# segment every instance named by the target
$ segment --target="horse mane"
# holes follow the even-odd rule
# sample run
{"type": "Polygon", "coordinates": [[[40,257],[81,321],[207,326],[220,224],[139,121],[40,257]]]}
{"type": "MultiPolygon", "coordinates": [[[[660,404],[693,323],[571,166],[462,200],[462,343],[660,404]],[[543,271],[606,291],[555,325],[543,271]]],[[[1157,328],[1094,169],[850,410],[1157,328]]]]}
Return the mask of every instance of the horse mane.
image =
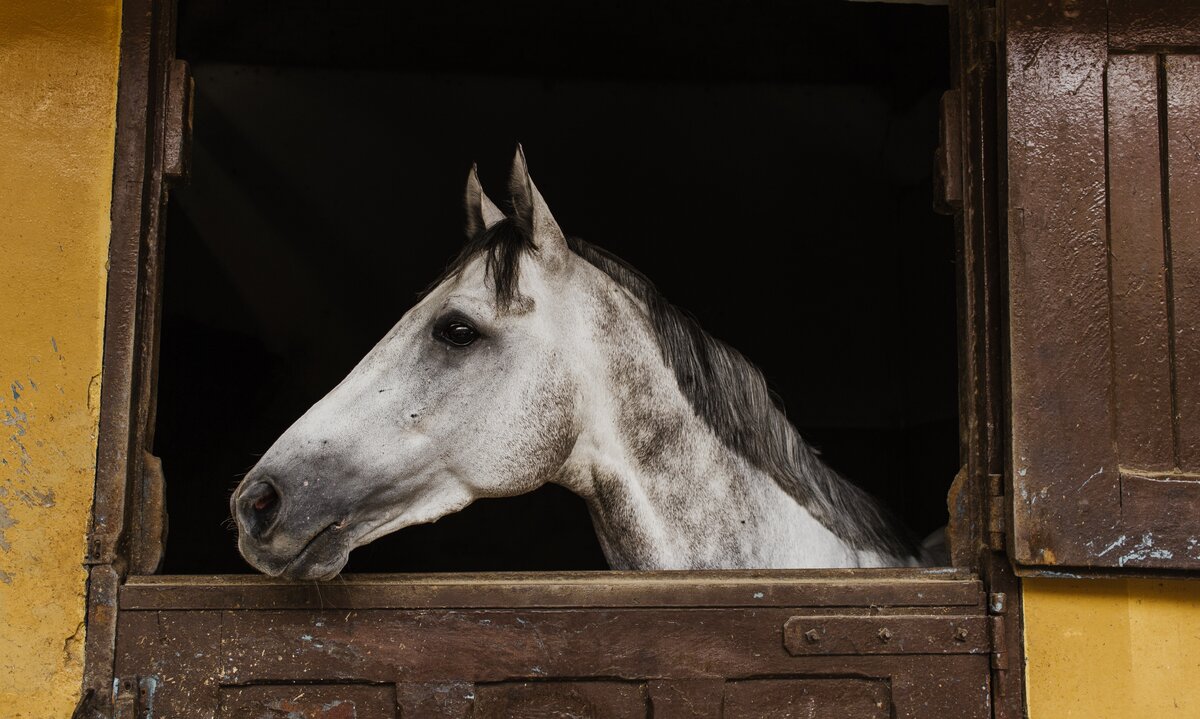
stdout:
{"type": "MultiPolygon", "coordinates": [[[[771,391],[761,371],[735,349],[704,331],[696,320],[667,301],[648,278],[616,255],[576,237],[567,237],[568,247],[644,304],[664,359],[695,412],[726,446],[769,475],[824,526],[855,549],[876,551],[900,557],[919,556],[919,547],[901,523],[875,499],[822,462],[814,448],[807,444],[787,419],[777,395],[771,391]]],[[[472,258],[483,255],[498,306],[506,308],[521,298],[518,282],[521,256],[538,253],[527,225],[509,217],[472,236],[434,286],[459,273],[472,258]]]]}

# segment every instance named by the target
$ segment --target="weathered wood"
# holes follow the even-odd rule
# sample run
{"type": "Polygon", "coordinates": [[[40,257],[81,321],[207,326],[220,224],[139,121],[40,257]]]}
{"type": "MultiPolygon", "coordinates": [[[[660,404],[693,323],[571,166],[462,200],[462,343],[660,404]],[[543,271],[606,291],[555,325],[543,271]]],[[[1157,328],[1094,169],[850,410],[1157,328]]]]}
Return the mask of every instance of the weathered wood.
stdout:
{"type": "MultiPolygon", "coordinates": [[[[1173,55],[1163,58],[1166,95],[1166,137],[1168,164],[1170,279],[1174,357],[1177,467],[1186,471],[1200,472],[1200,55],[1173,55]]],[[[1200,9],[1194,14],[1200,31],[1200,9]]],[[[1194,529],[1200,537],[1200,519],[1194,529]]]]}
{"type": "MultiPolygon", "coordinates": [[[[1013,557],[1019,564],[1102,571],[1199,569],[1200,520],[1195,520],[1191,468],[1200,461],[1200,241],[1200,168],[1190,134],[1200,119],[1200,66],[1193,55],[1109,55],[1106,3],[1096,0],[1080,0],[1066,10],[1038,0],[1015,0],[1007,5],[1010,226],[1009,260],[1013,557]]],[[[1152,3],[1155,12],[1176,12],[1182,22],[1189,13],[1152,3]]]]}
{"type": "Polygon", "coordinates": [[[1178,0],[1108,0],[1110,45],[1116,50],[1133,51],[1173,47],[1190,49],[1200,47],[1200,4],[1178,0]]]}
{"type": "Polygon", "coordinates": [[[259,685],[239,687],[221,687],[217,717],[221,719],[278,719],[283,716],[292,719],[385,719],[396,716],[395,692],[391,686],[315,685],[259,685]]]}
{"type": "Polygon", "coordinates": [[[564,719],[577,717],[581,719],[644,719],[648,716],[646,690],[644,682],[579,681],[575,682],[543,682],[503,683],[476,686],[473,719],[564,719]]]}
{"type": "Polygon", "coordinates": [[[1020,563],[1087,566],[1096,562],[1083,543],[1107,535],[1120,516],[1107,510],[1118,490],[1117,460],[1112,446],[1112,370],[1106,203],[1104,70],[1107,59],[1107,14],[1103,2],[1077,2],[1068,14],[1057,5],[1036,0],[1016,0],[1007,5],[1009,220],[1009,321],[1014,559],[1020,563]]]}
{"type": "Polygon", "coordinates": [[[723,719],[772,719],[790,717],[809,719],[841,719],[845,717],[868,719],[888,719],[891,715],[890,689],[885,681],[856,679],[819,679],[799,680],[762,679],[728,682],[725,688],[723,719]]]}
{"type": "Polygon", "coordinates": [[[1150,54],[1111,57],[1107,70],[1108,101],[1109,199],[1112,301],[1112,337],[1115,387],[1117,443],[1121,464],[1152,470],[1166,469],[1174,465],[1171,370],[1164,243],[1159,131],[1157,57],[1150,54]]]}
{"type": "MultiPolygon", "coordinates": [[[[523,716],[629,716],[697,716],[718,704],[746,708],[742,716],[784,716],[774,710],[798,705],[821,716],[844,716],[860,707],[889,707],[896,717],[988,717],[987,655],[790,656],[783,646],[781,626],[795,611],[779,607],[706,609],[578,608],[555,610],[482,609],[287,611],[123,611],[117,668],[124,675],[156,677],[158,689],[154,701],[164,717],[211,717],[219,704],[229,705],[232,687],[273,686],[285,693],[303,685],[358,687],[362,685],[395,686],[401,716],[471,716],[523,716]],[[756,704],[749,682],[770,680],[774,704],[756,704]],[[578,701],[589,702],[593,714],[582,713],[578,701]]],[[[977,608],[943,607],[935,610],[980,616],[977,608]]],[[[880,611],[864,605],[853,609],[864,617],[880,611]]],[[[321,696],[327,701],[345,697],[332,688],[321,696]]]]}
{"type": "Polygon", "coordinates": [[[366,609],[370,608],[644,606],[670,607],[875,606],[977,606],[982,585],[963,570],[935,569],[931,570],[803,570],[699,572],[606,572],[397,575],[364,575],[322,584],[298,583],[257,576],[157,576],[132,578],[121,590],[121,609],[276,609],[323,608],[366,609]]]}
{"type": "Polygon", "coordinates": [[[648,683],[648,690],[651,702],[651,714],[654,719],[722,719],[722,700],[725,690],[725,682],[720,679],[699,679],[695,680],[655,680],[648,683]]]}

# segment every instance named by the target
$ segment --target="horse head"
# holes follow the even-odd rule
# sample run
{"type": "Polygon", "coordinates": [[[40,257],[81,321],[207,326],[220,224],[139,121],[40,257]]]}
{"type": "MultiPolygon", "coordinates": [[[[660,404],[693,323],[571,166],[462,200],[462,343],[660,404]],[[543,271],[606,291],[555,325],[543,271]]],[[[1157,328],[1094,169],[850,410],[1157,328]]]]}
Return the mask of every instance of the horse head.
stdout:
{"type": "Polygon", "coordinates": [[[387,333],[345,378],[282,434],[241,482],[230,499],[239,534],[239,552],[265,574],[300,579],[330,579],[342,569],[352,549],[406,526],[434,521],[483,497],[511,496],[531,491],[553,477],[572,450],[576,437],[578,396],[570,347],[579,325],[563,295],[570,292],[569,278],[578,261],[528,172],[524,156],[518,147],[510,179],[513,214],[508,218],[483,193],[474,167],[469,174],[466,191],[468,243],[440,281],[387,333]],[[524,255],[518,288],[514,258],[524,255]]]}

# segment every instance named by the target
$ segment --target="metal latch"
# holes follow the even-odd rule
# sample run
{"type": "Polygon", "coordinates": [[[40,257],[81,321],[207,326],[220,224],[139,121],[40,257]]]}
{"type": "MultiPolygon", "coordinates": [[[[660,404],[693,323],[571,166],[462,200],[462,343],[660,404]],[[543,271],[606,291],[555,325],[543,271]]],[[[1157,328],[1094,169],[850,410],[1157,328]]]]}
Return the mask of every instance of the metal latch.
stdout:
{"type": "Polygon", "coordinates": [[[785,648],[793,656],[938,654],[985,654],[992,651],[987,617],[976,615],[812,615],[791,617],[783,627],[785,648]]]}

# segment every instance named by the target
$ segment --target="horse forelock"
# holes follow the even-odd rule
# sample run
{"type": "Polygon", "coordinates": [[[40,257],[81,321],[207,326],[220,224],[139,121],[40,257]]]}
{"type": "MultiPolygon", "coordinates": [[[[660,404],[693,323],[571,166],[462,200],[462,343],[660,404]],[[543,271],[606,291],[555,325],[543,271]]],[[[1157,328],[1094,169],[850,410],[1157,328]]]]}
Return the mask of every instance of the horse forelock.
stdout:
{"type": "MultiPolygon", "coordinates": [[[[900,557],[916,556],[920,549],[907,531],[882,505],[823,463],[787,419],[778,396],[771,391],[762,373],[738,351],[704,331],[695,319],[666,300],[650,279],[616,255],[578,238],[567,237],[569,249],[627,291],[645,307],[665,364],[673,370],[679,387],[694,410],[723,444],[769,475],[824,526],[855,549],[877,551],[900,557]]],[[[538,252],[529,228],[514,218],[507,218],[472,236],[433,287],[459,274],[473,260],[482,255],[498,308],[504,310],[522,301],[519,283],[521,259],[526,255],[538,252]]]]}

